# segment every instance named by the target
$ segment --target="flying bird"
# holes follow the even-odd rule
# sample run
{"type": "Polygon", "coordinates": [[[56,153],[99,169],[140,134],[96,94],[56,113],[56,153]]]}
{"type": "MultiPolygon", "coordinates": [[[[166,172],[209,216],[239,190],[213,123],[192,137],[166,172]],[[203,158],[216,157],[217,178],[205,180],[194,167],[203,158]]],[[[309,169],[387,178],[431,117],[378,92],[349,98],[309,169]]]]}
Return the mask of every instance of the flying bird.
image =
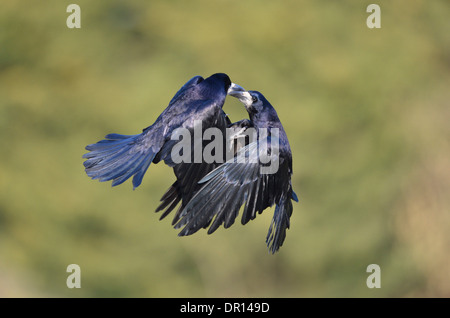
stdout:
{"type": "MultiPolygon", "coordinates": [[[[270,251],[274,254],[283,243],[292,213],[292,200],[298,201],[291,184],[292,164],[292,156],[286,134],[274,109],[261,93],[254,91],[246,91],[238,85],[233,83],[226,74],[217,73],[205,79],[196,75],[180,88],[155,122],[136,135],[108,134],[103,140],[85,147],[89,152],[83,155],[85,171],[89,177],[102,181],[112,181],[112,186],[117,186],[132,177],[133,188],[138,187],[151,163],[163,161],[174,170],[176,180],[161,198],[161,203],[155,211],[164,211],[160,219],[164,218],[181,202],[172,222],[176,229],[184,226],[179,236],[192,234],[202,228],[209,228],[208,233],[212,233],[222,224],[226,228],[232,225],[242,205],[246,203],[241,222],[245,224],[268,207],[276,205],[275,211],[266,241],[270,251]],[[234,150],[232,159],[225,162],[195,162],[192,158],[195,154],[196,141],[192,138],[191,162],[173,162],[172,150],[179,140],[171,139],[177,128],[186,128],[192,136],[198,122],[201,122],[202,133],[210,128],[215,128],[222,132],[224,148],[228,148],[230,143],[238,145],[234,150]],[[233,124],[223,110],[222,110],[227,94],[238,98],[245,105],[250,117],[233,124]],[[266,147],[277,162],[277,171],[266,175],[260,171],[268,164],[253,161],[259,158],[259,149],[266,147]],[[251,129],[268,128],[269,134],[254,141],[239,142],[239,137],[251,129]],[[271,141],[278,136],[279,144],[274,148],[271,141]],[[230,136],[225,132],[231,128],[235,133],[230,136]]],[[[205,140],[200,143],[201,150],[205,147],[205,140]]]]}
{"type": "Polygon", "coordinates": [[[215,164],[200,164],[196,167],[193,163],[174,163],[171,154],[173,146],[179,141],[170,138],[177,128],[186,128],[192,133],[196,123],[201,122],[203,131],[213,126],[223,131],[230,125],[230,121],[222,109],[227,93],[237,90],[242,92],[243,88],[236,84],[232,83],[228,75],[221,73],[216,73],[205,79],[200,76],[195,76],[183,85],[172,98],[167,107],[160,115],[152,125],[144,129],[141,133],[133,135],[123,135],[114,133],[106,135],[104,139],[96,143],[85,146],[89,153],[83,154],[85,171],[89,177],[102,181],[112,181],[112,186],[117,186],[133,176],[132,182],[134,189],[140,185],[147,170],[152,162],[156,164],[162,160],[174,170],[177,180],[166,195],[178,202],[181,198],[187,201],[199,186],[198,181],[216,166],[215,164]]]}
{"type": "Polygon", "coordinates": [[[234,158],[218,166],[199,181],[202,186],[192,197],[179,214],[179,221],[175,224],[175,228],[183,228],[179,234],[181,236],[193,234],[200,229],[208,227],[208,234],[212,233],[222,224],[226,229],[233,224],[239,212],[240,208],[244,205],[241,223],[245,224],[256,217],[256,213],[261,213],[267,208],[275,205],[274,215],[266,239],[266,243],[270,252],[275,253],[282,245],[286,236],[286,231],[290,225],[290,219],[293,209],[292,200],[298,202],[297,196],[293,190],[291,182],[292,168],[292,154],[286,133],[274,108],[264,96],[258,91],[246,91],[241,89],[229,93],[239,99],[244,105],[251,119],[244,122],[245,128],[254,127],[258,137],[237,152],[234,158]],[[276,170],[262,172],[262,168],[267,168],[267,164],[261,160],[261,149],[266,149],[267,153],[271,155],[271,160],[277,161],[276,170]]]}

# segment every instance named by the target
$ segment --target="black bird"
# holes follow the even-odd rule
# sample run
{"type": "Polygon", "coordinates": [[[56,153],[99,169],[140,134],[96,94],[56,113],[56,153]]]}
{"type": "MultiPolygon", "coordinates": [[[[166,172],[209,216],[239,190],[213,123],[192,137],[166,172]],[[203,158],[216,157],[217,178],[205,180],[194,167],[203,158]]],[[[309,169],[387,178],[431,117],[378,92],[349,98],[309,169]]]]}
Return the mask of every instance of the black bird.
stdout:
{"type": "Polygon", "coordinates": [[[168,107],[160,115],[152,125],[144,129],[142,133],[134,135],[108,134],[105,139],[93,144],[86,146],[86,150],[91,151],[83,155],[85,171],[89,177],[103,181],[112,181],[112,186],[117,186],[133,176],[132,184],[134,188],[138,187],[141,183],[145,173],[151,163],[157,163],[162,160],[168,165],[173,167],[177,180],[169,190],[169,194],[177,203],[182,199],[187,200],[201,186],[197,182],[217,165],[199,164],[199,169],[192,169],[196,165],[187,163],[174,163],[171,157],[171,150],[178,141],[170,139],[174,130],[181,127],[186,128],[192,133],[195,121],[201,121],[203,130],[212,127],[216,127],[223,131],[231,123],[222,109],[227,93],[236,90],[244,90],[238,85],[234,84],[226,74],[216,73],[205,79],[200,76],[195,76],[182,86],[169,103],[168,107]]]}
{"type": "Polygon", "coordinates": [[[285,240],[286,232],[290,225],[290,219],[293,209],[291,200],[298,201],[297,196],[293,190],[291,182],[292,168],[292,156],[290,146],[286,134],[274,108],[262,94],[256,91],[248,91],[240,90],[229,93],[244,104],[249,114],[250,121],[245,122],[245,126],[253,126],[256,130],[258,138],[241,149],[236,157],[219,166],[199,181],[202,186],[192,197],[180,213],[176,228],[184,227],[179,234],[181,236],[193,234],[200,229],[209,226],[208,234],[213,233],[222,223],[226,229],[233,224],[241,207],[245,203],[242,216],[241,223],[245,224],[256,217],[256,212],[261,213],[267,208],[276,205],[273,218],[267,235],[266,242],[271,253],[275,253],[285,240]],[[261,156],[263,148],[267,149],[267,153],[272,156],[271,159],[277,161],[276,170],[266,173],[260,169],[269,165],[263,162],[261,156]],[[280,140],[277,147],[275,139],[280,140]]]}

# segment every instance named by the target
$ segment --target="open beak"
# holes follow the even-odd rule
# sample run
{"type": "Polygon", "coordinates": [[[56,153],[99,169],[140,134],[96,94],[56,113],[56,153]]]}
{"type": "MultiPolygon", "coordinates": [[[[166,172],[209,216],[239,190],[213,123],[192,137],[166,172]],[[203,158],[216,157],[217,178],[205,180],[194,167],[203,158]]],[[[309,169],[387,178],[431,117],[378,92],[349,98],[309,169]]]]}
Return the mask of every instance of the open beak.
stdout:
{"type": "Polygon", "coordinates": [[[234,83],[233,82],[228,90],[227,94],[234,97],[239,99],[244,105],[251,104],[252,100],[252,98],[249,92],[248,92],[242,87],[234,83]]]}

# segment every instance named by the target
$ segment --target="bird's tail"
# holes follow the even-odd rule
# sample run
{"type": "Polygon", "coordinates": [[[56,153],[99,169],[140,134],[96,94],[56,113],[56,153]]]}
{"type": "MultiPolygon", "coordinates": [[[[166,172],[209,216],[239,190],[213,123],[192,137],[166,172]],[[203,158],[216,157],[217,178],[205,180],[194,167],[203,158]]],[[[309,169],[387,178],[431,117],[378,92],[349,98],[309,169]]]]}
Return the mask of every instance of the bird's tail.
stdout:
{"type": "Polygon", "coordinates": [[[267,245],[269,250],[272,254],[278,251],[278,250],[282,245],[285,239],[286,235],[286,231],[290,226],[290,218],[292,214],[293,208],[291,198],[287,198],[283,195],[280,201],[276,206],[271,224],[269,228],[268,234],[266,240],[267,245]]]}
{"type": "Polygon", "coordinates": [[[91,151],[83,155],[83,158],[88,159],[84,163],[85,171],[89,177],[103,181],[113,180],[112,186],[116,186],[122,183],[132,176],[134,189],[141,184],[144,174],[153,160],[159,149],[154,149],[154,146],[145,146],[143,138],[143,134],[131,135],[109,134],[102,140],[96,143],[86,146],[86,150],[91,151]]]}

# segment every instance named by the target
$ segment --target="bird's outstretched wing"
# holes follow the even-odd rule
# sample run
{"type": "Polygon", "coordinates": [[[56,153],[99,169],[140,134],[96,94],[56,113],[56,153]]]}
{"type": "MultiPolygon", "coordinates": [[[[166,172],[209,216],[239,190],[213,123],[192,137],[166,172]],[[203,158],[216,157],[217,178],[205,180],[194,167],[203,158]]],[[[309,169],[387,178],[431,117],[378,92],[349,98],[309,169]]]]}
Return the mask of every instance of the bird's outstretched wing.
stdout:
{"type": "Polygon", "coordinates": [[[271,160],[279,160],[279,171],[275,174],[267,174],[261,173],[262,164],[259,159],[259,149],[263,146],[261,140],[250,144],[240,150],[235,158],[231,159],[208,174],[199,182],[203,185],[180,213],[180,219],[175,228],[183,228],[179,235],[181,236],[193,234],[200,229],[209,225],[208,234],[213,233],[222,223],[225,228],[230,227],[234,222],[242,205],[244,206],[241,223],[245,224],[256,217],[257,212],[260,213],[268,207],[277,204],[276,213],[269,231],[267,242],[272,251],[276,251],[283,242],[285,235],[285,231],[289,226],[289,218],[292,212],[292,206],[290,202],[292,190],[285,193],[290,196],[283,201],[283,192],[279,189],[286,188],[290,189],[290,179],[280,178],[280,175],[288,175],[290,171],[286,160],[279,156],[271,160]]]}

